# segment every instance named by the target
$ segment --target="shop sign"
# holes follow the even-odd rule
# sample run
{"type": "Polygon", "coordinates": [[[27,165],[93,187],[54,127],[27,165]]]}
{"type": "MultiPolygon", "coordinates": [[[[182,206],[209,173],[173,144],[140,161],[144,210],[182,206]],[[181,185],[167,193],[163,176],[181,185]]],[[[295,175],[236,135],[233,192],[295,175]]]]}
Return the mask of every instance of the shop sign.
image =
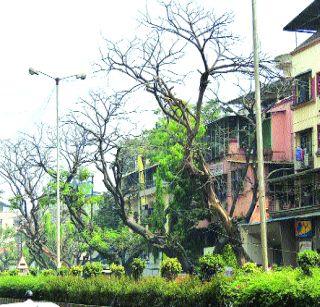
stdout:
{"type": "Polygon", "coordinates": [[[203,255],[208,255],[206,254],[212,255],[214,252],[214,247],[204,247],[203,250],[203,255]]]}
{"type": "Polygon", "coordinates": [[[299,244],[299,252],[301,252],[307,250],[312,250],[312,241],[300,241],[299,244]]]}
{"type": "Polygon", "coordinates": [[[301,238],[309,238],[313,236],[312,222],[309,220],[297,220],[299,221],[295,221],[295,233],[296,237],[301,238]]]}

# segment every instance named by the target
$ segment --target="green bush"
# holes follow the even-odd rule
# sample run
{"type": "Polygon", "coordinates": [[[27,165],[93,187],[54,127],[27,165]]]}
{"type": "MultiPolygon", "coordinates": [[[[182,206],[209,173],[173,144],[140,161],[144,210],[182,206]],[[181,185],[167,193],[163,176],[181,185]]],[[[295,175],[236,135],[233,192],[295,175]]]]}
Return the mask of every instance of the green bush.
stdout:
{"type": "Polygon", "coordinates": [[[167,279],[168,280],[174,280],[178,275],[178,274],[182,272],[182,267],[180,263],[177,258],[170,258],[168,257],[163,260],[160,268],[161,276],[167,279]]]}
{"type": "Polygon", "coordinates": [[[8,270],[4,270],[0,272],[0,276],[9,276],[9,271],[8,270]]]}
{"type": "Polygon", "coordinates": [[[218,254],[208,254],[199,258],[200,278],[203,280],[210,280],[213,276],[222,271],[225,265],[225,262],[222,256],[218,254]]]}
{"type": "Polygon", "coordinates": [[[69,273],[69,269],[67,267],[63,266],[57,269],[57,275],[60,276],[67,276],[69,273]]]}
{"type": "Polygon", "coordinates": [[[103,268],[102,263],[100,262],[87,262],[83,267],[83,276],[86,278],[94,277],[102,274],[103,268]]]}
{"type": "Polygon", "coordinates": [[[37,276],[40,272],[39,268],[37,267],[29,267],[29,274],[33,276],[37,276]]]}
{"type": "Polygon", "coordinates": [[[243,273],[247,273],[249,274],[254,273],[258,273],[262,271],[262,269],[257,266],[256,263],[250,262],[246,262],[246,264],[245,262],[241,268],[241,270],[243,273]]]}
{"type": "Polygon", "coordinates": [[[223,249],[222,255],[223,261],[224,259],[225,266],[234,267],[232,268],[237,268],[238,266],[238,261],[235,253],[231,245],[230,244],[226,244],[223,249]]]}
{"type": "Polygon", "coordinates": [[[41,274],[44,276],[52,276],[56,275],[56,274],[55,270],[51,269],[45,269],[41,271],[41,274]]]}
{"type": "Polygon", "coordinates": [[[123,266],[122,265],[118,265],[118,264],[113,263],[110,265],[110,269],[112,273],[112,275],[113,275],[118,278],[119,278],[125,275],[125,270],[123,266]]]}
{"type": "Polygon", "coordinates": [[[69,274],[73,276],[81,276],[83,271],[83,267],[79,265],[77,266],[72,266],[69,270],[69,274]]]}
{"type": "Polygon", "coordinates": [[[139,258],[134,258],[131,264],[131,272],[134,279],[138,279],[141,278],[143,272],[146,266],[146,262],[143,260],[139,258]]]}
{"type": "Polygon", "coordinates": [[[19,275],[19,271],[20,273],[19,269],[10,269],[9,271],[8,269],[8,274],[11,276],[15,276],[19,275]]]}
{"type": "Polygon", "coordinates": [[[188,276],[171,281],[158,277],[145,277],[138,280],[133,280],[126,277],[118,278],[113,277],[107,278],[100,276],[88,279],[84,279],[76,276],[0,276],[0,297],[9,298],[23,299],[26,291],[31,290],[35,301],[40,301],[64,302],[76,304],[112,306],[157,306],[241,306],[252,307],[257,306],[261,307],[272,306],[320,306],[320,268],[314,268],[312,276],[301,276],[300,269],[284,268],[280,271],[259,272],[255,274],[237,274],[231,277],[220,275],[214,277],[208,282],[203,283],[196,277],[188,276]]]}
{"type": "Polygon", "coordinates": [[[316,251],[310,250],[306,250],[299,253],[298,252],[297,258],[297,262],[299,267],[300,267],[304,274],[309,275],[312,273],[311,268],[316,267],[320,265],[320,256],[316,251]]]}

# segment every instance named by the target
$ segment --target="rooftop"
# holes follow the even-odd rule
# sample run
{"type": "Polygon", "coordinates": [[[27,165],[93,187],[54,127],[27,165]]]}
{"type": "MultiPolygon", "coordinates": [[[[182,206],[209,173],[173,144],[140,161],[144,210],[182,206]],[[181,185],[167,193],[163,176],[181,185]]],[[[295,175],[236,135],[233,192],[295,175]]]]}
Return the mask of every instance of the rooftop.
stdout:
{"type": "Polygon", "coordinates": [[[297,16],[284,27],[283,30],[288,31],[302,32],[309,33],[314,33],[320,30],[320,0],[315,0],[307,7],[297,16]]]}

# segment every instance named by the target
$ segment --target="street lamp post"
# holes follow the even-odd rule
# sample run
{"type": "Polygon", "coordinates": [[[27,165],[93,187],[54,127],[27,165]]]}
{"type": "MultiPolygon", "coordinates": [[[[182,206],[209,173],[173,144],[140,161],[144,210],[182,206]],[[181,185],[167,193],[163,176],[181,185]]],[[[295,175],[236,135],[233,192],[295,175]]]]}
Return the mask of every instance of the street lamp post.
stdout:
{"type": "Polygon", "coordinates": [[[257,153],[258,177],[258,193],[259,197],[260,217],[261,237],[261,241],[262,263],[264,270],[268,270],[268,262],[267,239],[266,212],[265,203],[265,190],[264,169],[263,146],[262,129],[261,106],[260,88],[259,75],[259,53],[258,38],[257,23],[256,4],[256,0],[252,0],[252,14],[253,36],[254,69],[255,87],[255,100],[256,122],[257,153]]]}
{"type": "Polygon", "coordinates": [[[59,87],[60,81],[67,79],[74,78],[83,80],[86,78],[86,74],[81,74],[71,75],[66,77],[60,78],[55,78],[49,75],[38,70],[32,69],[34,68],[29,68],[29,75],[37,75],[41,74],[55,81],[56,89],[56,195],[57,201],[56,199],[57,204],[56,211],[57,219],[56,223],[57,231],[57,249],[56,254],[57,268],[61,268],[61,260],[60,262],[61,254],[61,249],[60,226],[61,222],[60,218],[61,216],[60,191],[60,144],[59,140],[60,140],[59,117],[59,87]]]}

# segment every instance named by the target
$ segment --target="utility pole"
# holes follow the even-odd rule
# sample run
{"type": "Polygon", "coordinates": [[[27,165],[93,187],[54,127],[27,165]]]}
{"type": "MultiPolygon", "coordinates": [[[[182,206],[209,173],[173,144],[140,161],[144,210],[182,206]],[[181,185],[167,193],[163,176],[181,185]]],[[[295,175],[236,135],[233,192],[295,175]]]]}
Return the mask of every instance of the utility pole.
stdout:
{"type": "Polygon", "coordinates": [[[265,197],[264,163],[263,152],[262,126],[261,107],[260,87],[259,76],[259,58],[258,35],[257,27],[256,4],[256,0],[252,0],[252,14],[253,36],[254,67],[255,87],[255,100],[256,122],[257,153],[258,177],[258,187],[260,214],[261,236],[261,247],[263,267],[266,271],[268,268],[267,240],[266,218],[265,197]]]}
{"type": "Polygon", "coordinates": [[[57,220],[57,239],[56,237],[57,243],[57,268],[59,269],[61,266],[61,233],[60,229],[61,219],[61,213],[60,192],[60,138],[59,117],[59,84],[60,80],[59,78],[55,78],[56,86],[56,170],[57,174],[56,181],[57,186],[56,189],[56,196],[57,208],[56,206],[57,214],[56,212],[57,220]]]}

